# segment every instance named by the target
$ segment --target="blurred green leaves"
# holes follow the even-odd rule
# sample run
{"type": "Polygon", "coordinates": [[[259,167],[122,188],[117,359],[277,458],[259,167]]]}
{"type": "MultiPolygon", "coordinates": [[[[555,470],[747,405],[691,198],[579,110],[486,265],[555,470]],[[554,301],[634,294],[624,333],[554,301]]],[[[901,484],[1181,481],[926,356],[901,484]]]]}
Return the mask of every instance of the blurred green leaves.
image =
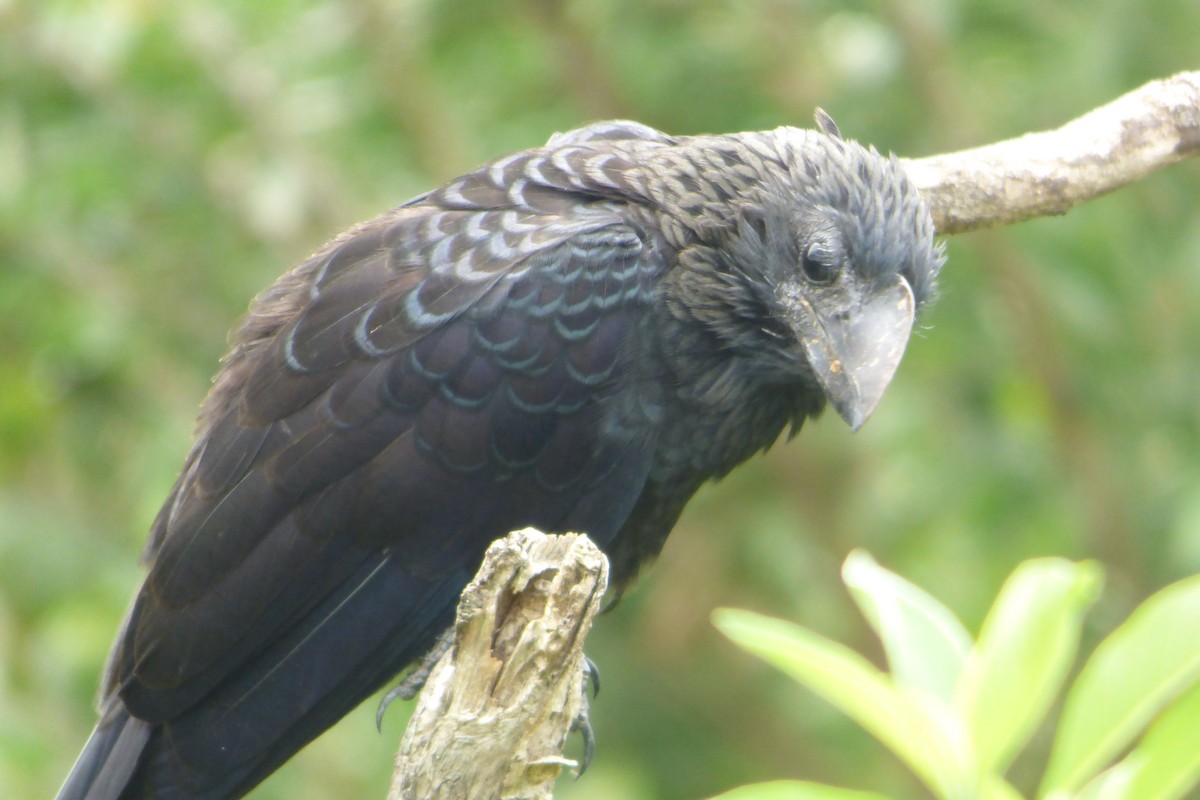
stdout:
{"type": "Polygon", "coordinates": [[[776,781],[737,788],[713,798],[710,800],[888,800],[885,796],[869,792],[863,792],[801,781],[776,781]]]}
{"type": "Polygon", "coordinates": [[[1080,636],[1084,612],[1092,605],[1100,589],[1100,568],[1093,562],[1075,564],[1059,559],[1042,559],[1023,563],[1006,583],[986,619],[957,690],[957,703],[966,720],[979,774],[1005,773],[1013,757],[1042,720],[1073,663],[1080,636]]]}
{"type": "Polygon", "coordinates": [[[969,787],[969,776],[961,769],[962,759],[955,751],[961,740],[952,729],[954,722],[945,713],[946,707],[919,690],[911,691],[895,683],[856,653],[799,626],[750,613],[726,609],[715,612],[714,619],[718,628],[742,647],[765,659],[808,687],[841,710],[873,734],[901,757],[917,775],[941,797],[957,797],[969,787]]]}
{"type": "MultiPolygon", "coordinates": [[[[1200,622],[1200,575],[1173,584],[1147,600],[1118,628],[1099,645],[1067,696],[1058,737],[1044,780],[1043,794],[1079,790],[1104,763],[1120,752],[1185,691],[1190,694],[1170,718],[1158,719],[1168,732],[1192,734],[1180,741],[1196,742],[1195,736],[1200,730],[1200,717],[1187,713],[1198,706],[1193,694],[1200,679],[1200,638],[1191,634],[1200,622]]],[[[1135,752],[1128,762],[1135,773],[1134,786],[1149,784],[1166,787],[1174,783],[1156,774],[1137,780],[1136,774],[1156,771],[1147,765],[1152,754],[1194,770],[1196,766],[1174,756],[1164,742],[1165,732],[1154,732],[1149,750],[1135,752]]],[[[1179,794],[1128,794],[1130,798],[1175,797],[1179,794]]]]}
{"type": "Polygon", "coordinates": [[[968,632],[951,612],[919,588],[881,567],[864,551],[853,551],[845,561],[842,576],[855,601],[877,635],[884,643],[892,674],[899,684],[923,691],[945,702],[951,702],[972,643],[968,632]]]}
{"type": "MultiPolygon", "coordinates": [[[[1022,796],[1005,778],[1010,764],[1045,718],[1074,662],[1085,614],[1099,596],[1102,575],[1097,563],[1045,558],[1022,563],[1007,581],[986,618],[979,638],[972,646],[954,615],[925,592],[878,565],[867,555],[857,551],[848,557],[842,576],[885,647],[892,673],[886,674],[846,647],[797,625],[745,611],[722,609],[714,613],[714,624],[733,641],[776,666],[854,719],[900,757],[940,800],[1018,800],[1022,796]]],[[[1038,798],[1045,800],[1179,800],[1200,781],[1200,758],[1194,745],[1200,735],[1200,645],[1191,634],[1200,619],[1200,577],[1177,582],[1152,596],[1098,646],[1069,690],[1038,798]]],[[[779,782],[743,787],[717,800],[805,800],[811,797],[855,797],[857,792],[802,783],[779,782]]]]}

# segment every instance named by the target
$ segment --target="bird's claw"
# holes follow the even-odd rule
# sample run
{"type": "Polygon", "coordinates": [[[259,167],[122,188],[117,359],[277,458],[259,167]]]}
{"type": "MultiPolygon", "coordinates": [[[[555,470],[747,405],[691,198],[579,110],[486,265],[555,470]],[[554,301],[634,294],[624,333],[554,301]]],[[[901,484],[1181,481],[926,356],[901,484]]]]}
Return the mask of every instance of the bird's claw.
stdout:
{"type": "Polygon", "coordinates": [[[586,698],[585,694],[583,705],[579,713],[571,723],[571,732],[579,731],[583,741],[583,752],[578,764],[578,770],[575,776],[576,781],[585,773],[591,762],[595,752],[596,740],[594,731],[589,720],[586,698]]]}
{"type": "Polygon", "coordinates": [[[580,709],[571,724],[571,732],[579,731],[583,741],[583,751],[575,777],[576,781],[584,774],[591,762],[595,752],[596,742],[595,734],[589,719],[589,686],[593,698],[599,695],[600,685],[599,671],[597,665],[584,654],[583,658],[582,679],[580,690],[580,709]]]}
{"type": "Polygon", "coordinates": [[[594,700],[598,696],[600,689],[600,676],[598,668],[594,661],[584,654],[584,694],[586,695],[588,685],[590,684],[592,691],[592,697],[594,700]]]}
{"type": "Polygon", "coordinates": [[[396,699],[411,700],[416,697],[425,684],[436,664],[449,648],[453,641],[454,630],[452,626],[441,634],[431,649],[424,654],[414,668],[398,683],[385,694],[378,704],[376,715],[377,730],[382,731],[382,720],[387,709],[396,699]]]}

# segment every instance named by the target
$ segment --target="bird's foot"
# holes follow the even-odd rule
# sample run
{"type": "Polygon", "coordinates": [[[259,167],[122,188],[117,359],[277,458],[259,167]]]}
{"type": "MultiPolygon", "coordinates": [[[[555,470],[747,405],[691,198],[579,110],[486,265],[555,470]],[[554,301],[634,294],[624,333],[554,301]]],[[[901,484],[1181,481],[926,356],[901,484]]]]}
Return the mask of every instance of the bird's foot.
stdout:
{"type": "Polygon", "coordinates": [[[596,740],[594,731],[590,723],[589,714],[590,705],[588,696],[590,687],[592,699],[599,695],[600,685],[599,671],[596,664],[584,654],[584,664],[582,672],[581,695],[581,702],[579,711],[571,724],[571,732],[580,731],[583,743],[583,751],[575,778],[577,780],[584,774],[591,762],[595,752],[596,740]]]}
{"type": "Polygon", "coordinates": [[[391,703],[397,699],[408,701],[414,699],[423,687],[430,675],[434,666],[449,649],[454,640],[454,628],[450,627],[440,635],[432,648],[424,654],[411,671],[402,678],[400,682],[387,692],[379,702],[376,715],[377,729],[381,731],[384,714],[391,703]]]}
{"type": "Polygon", "coordinates": [[[596,739],[594,731],[590,723],[585,700],[585,706],[572,722],[571,731],[579,731],[583,741],[583,751],[575,777],[576,781],[583,775],[590,765],[595,752],[596,739]]]}

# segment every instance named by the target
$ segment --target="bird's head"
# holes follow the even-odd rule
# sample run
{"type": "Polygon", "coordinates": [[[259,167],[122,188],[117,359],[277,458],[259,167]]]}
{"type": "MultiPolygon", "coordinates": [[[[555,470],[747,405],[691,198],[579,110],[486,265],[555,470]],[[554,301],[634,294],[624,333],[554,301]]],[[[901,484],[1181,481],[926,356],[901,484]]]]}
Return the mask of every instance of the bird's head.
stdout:
{"type": "Polygon", "coordinates": [[[750,348],[763,371],[779,380],[815,383],[849,426],[858,429],[876,408],[900,361],[917,315],[930,298],[943,257],[927,207],[896,161],[841,137],[831,119],[818,111],[819,132],[785,127],[769,133],[783,165],[738,201],[729,239],[723,249],[727,296],[732,302],[727,342],[739,349],[750,348]]]}

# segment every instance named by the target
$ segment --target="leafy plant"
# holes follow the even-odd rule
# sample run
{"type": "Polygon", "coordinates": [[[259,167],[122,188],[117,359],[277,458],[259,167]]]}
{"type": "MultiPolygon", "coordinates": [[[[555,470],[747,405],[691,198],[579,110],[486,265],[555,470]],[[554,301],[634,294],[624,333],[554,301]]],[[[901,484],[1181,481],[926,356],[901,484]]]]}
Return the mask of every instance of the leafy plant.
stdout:
{"type": "MultiPolygon", "coordinates": [[[[740,610],[722,609],[713,614],[716,626],[738,645],[775,665],[843,711],[887,746],[942,800],[1019,800],[1024,796],[1005,779],[1006,771],[1047,715],[1075,662],[1084,615],[1101,591],[1102,573],[1097,563],[1048,558],[1026,561],[1008,578],[975,641],[951,611],[918,587],[880,566],[861,550],[847,557],[842,577],[884,647],[891,672],[883,672],[858,653],[798,625],[740,610]]],[[[1184,797],[1200,778],[1200,684],[1200,575],[1170,585],[1147,600],[1097,647],[1067,692],[1048,764],[1036,796],[1040,800],[1173,800],[1184,797]]],[[[738,788],[714,800],[887,800],[881,795],[799,781],[778,781],[738,788]]]]}

